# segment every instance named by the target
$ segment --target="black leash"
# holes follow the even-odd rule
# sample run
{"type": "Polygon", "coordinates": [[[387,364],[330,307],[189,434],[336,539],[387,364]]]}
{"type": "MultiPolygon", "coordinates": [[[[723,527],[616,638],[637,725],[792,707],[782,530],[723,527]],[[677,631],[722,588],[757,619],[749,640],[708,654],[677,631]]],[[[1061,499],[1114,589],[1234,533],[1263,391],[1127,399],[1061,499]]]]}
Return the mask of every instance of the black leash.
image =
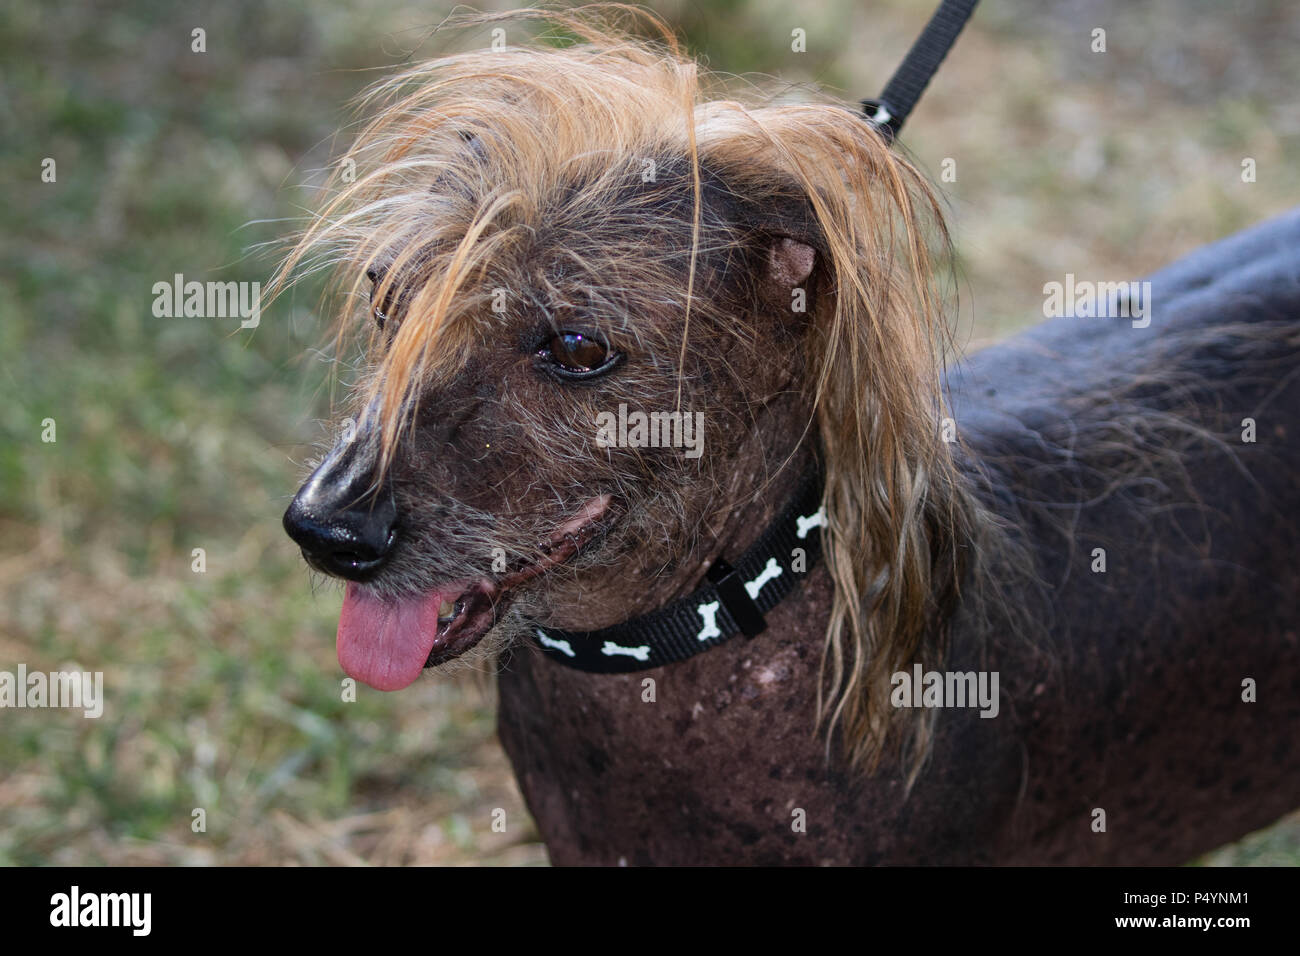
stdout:
{"type": "Polygon", "coordinates": [[[821,505],[824,480],[817,469],[803,481],[782,513],[732,566],[720,560],[709,569],[706,583],[689,595],[648,614],[602,630],[577,633],[529,625],[534,641],[549,658],[572,668],[595,673],[621,673],[648,669],[679,661],[714,647],[741,633],[751,638],[766,629],[765,615],[790,594],[815,565],[821,554],[821,529],[827,520],[821,505]]]}
{"type": "Polygon", "coordinates": [[[941,4],[916,41],[878,99],[861,101],[867,119],[879,130],[886,141],[891,144],[974,10],[978,0],[942,0],[941,4]]]}

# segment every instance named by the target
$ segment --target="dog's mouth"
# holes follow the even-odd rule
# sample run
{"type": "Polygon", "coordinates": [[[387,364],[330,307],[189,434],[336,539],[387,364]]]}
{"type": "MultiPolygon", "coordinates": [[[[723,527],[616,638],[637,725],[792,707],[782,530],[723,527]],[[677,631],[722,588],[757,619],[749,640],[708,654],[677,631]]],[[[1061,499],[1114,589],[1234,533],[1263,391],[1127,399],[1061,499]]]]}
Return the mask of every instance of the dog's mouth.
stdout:
{"type": "Polygon", "coordinates": [[[587,502],[574,516],[562,524],[542,547],[543,556],[494,578],[485,577],[456,580],[422,595],[398,599],[376,597],[355,583],[348,584],[339,622],[337,641],[338,660],[346,674],[376,689],[388,691],[401,689],[412,683],[424,668],[442,664],[472,649],[491,629],[510,604],[513,590],[572,558],[596,534],[611,497],[605,494],[587,502]]]}

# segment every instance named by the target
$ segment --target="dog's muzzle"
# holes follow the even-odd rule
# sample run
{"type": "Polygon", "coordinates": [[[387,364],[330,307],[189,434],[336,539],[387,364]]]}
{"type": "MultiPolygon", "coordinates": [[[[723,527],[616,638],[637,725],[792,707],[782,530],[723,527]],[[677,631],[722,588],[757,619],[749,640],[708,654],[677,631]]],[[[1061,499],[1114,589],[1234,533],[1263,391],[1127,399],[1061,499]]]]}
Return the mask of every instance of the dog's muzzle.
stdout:
{"type": "Polygon", "coordinates": [[[392,551],[396,538],[396,507],[390,483],[376,483],[373,458],[359,451],[355,441],[337,445],[303,485],[284,514],[283,525],[287,533],[301,548],[306,561],[322,572],[355,581],[366,581],[383,567],[392,551]]]}

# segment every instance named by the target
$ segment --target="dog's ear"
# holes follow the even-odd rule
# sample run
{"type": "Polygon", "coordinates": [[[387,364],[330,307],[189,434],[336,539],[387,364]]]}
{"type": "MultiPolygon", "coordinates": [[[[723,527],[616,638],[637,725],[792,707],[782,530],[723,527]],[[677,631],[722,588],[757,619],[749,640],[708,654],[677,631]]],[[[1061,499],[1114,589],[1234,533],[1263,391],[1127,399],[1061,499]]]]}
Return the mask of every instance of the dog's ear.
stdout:
{"type": "Polygon", "coordinates": [[[817,272],[823,257],[816,243],[816,237],[808,232],[789,230],[790,221],[769,223],[755,233],[750,257],[754,287],[757,294],[759,308],[797,323],[813,310],[818,285],[817,272]]]}
{"type": "Polygon", "coordinates": [[[813,246],[789,236],[773,236],[768,239],[764,281],[779,290],[788,291],[804,285],[810,277],[817,262],[817,253],[813,246]]]}
{"type": "Polygon", "coordinates": [[[746,299],[764,313],[790,319],[795,324],[812,310],[821,264],[826,261],[823,234],[810,199],[795,182],[756,176],[751,171],[722,170],[705,166],[701,170],[706,205],[742,255],[731,264],[743,268],[740,286],[746,299]]]}

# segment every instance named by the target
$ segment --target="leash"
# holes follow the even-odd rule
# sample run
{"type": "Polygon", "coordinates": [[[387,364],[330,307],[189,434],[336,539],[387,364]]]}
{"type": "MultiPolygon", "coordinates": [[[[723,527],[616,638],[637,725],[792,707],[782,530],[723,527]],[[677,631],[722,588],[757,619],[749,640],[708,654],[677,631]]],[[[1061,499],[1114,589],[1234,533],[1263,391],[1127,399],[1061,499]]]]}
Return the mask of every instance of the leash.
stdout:
{"type": "Polygon", "coordinates": [[[887,143],[891,144],[973,12],[978,0],[942,0],[941,4],[892,77],[878,99],[861,101],[867,120],[880,131],[887,143]]]}
{"type": "Polygon", "coordinates": [[[706,582],[691,594],[643,616],[598,631],[569,632],[529,625],[535,642],[546,656],[573,669],[597,673],[622,673],[648,669],[683,660],[721,644],[741,633],[752,638],[766,629],[765,616],[796,587],[821,556],[821,529],[827,522],[821,503],[824,480],[817,469],[800,484],[787,507],[733,566],[719,559],[708,571],[706,582]]]}

